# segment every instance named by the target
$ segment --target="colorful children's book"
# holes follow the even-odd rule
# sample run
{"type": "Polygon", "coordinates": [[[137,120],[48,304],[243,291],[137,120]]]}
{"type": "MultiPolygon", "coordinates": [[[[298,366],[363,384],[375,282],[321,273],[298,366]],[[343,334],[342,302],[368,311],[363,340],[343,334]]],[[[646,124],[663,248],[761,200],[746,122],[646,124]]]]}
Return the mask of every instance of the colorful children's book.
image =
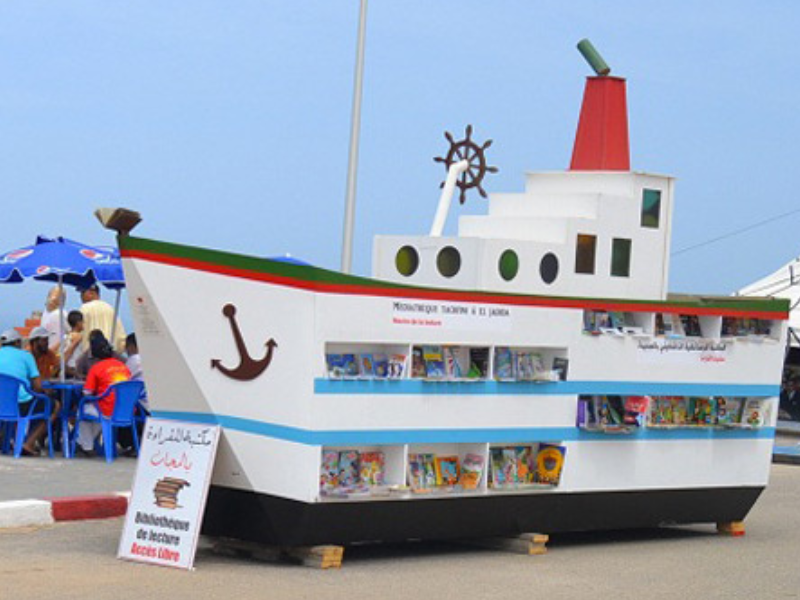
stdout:
{"type": "Polygon", "coordinates": [[[679,315],[680,322],[685,336],[690,337],[701,337],[701,329],[699,319],[697,315],[679,315]]]}
{"type": "Polygon", "coordinates": [[[566,447],[557,445],[543,443],[539,445],[538,451],[536,457],[536,482],[555,486],[559,484],[563,468],[566,451],[566,447]]]}
{"type": "Polygon", "coordinates": [[[741,423],[755,428],[764,426],[767,420],[766,407],[765,402],[760,399],[750,398],[744,402],[741,419],[741,423]]]}
{"type": "Polygon", "coordinates": [[[425,363],[426,373],[426,377],[429,379],[443,379],[445,376],[445,367],[442,352],[442,348],[439,346],[423,346],[423,358],[425,363]]]}
{"type": "Polygon", "coordinates": [[[342,355],[344,373],[344,377],[358,377],[360,372],[359,363],[357,359],[355,354],[348,354],[350,353],[342,355]]]}
{"type": "Polygon", "coordinates": [[[414,346],[412,350],[412,378],[424,378],[427,376],[427,372],[422,347],[414,346]]]}
{"type": "Polygon", "coordinates": [[[600,334],[596,322],[595,311],[591,310],[584,310],[583,317],[584,315],[584,332],[592,334],[600,334]]]}
{"type": "Polygon", "coordinates": [[[359,452],[355,450],[346,450],[339,453],[339,486],[343,488],[354,487],[359,483],[359,476],[360,472],[359,465],[359,452]]]}
{"type": "Polygon", "coordinates": [[[716,402],[714,398],[704,397],[693,397],[689,399],[689,423],[704,426],[712,425],[716,423],[716,402]]]}
{"type": "Polygon", "coordinates": [[[460,485],[466,490],[477,489],[480,485],[482,475],[484,466],[484,457],[481,455],[470,453],[465,456],[461,467],[461,471],[459,481],[460,485]]]}
{"type": "Polygon", "coordinates": [[[406,355],[400,354],[394,354],[389,357],[388,366],[388,377],[392,379],[399,379],[404,377],[406,359],[406,355]]]}
{"type": "Polygon", "coordinates": [[[507,347],[496,347],[495,352],[494,375],[495,379],[502,381],[514,380],[514,357],[512,351],[507,347]]]}
{"type": "Polygon", "coordinates": [[[322,492],[330,491],[338,487],[339,481],[339,451],[325,450],[322,455],[322,460],[320,472],[320,488],[322,492]]]}
{"type": "Polygon", "coordinates": [[[516,461],[516,474],[518,483],[533,483],[535,479],[536,466],[535,461],[536,452],[533,446],[526,445],[515,447],[516,461]]]}
{"type": "Polygon", "coordinates": [[[651,406],[651,424],[661,426],[670,425],[674,425],[673,402],[670,398],[657,397],[652,399],[651,406]]]}
{"type": "Polygon", "coordinates": [[[383,452],[377,451],[372,452],[362,452],[360,456],[360,477],[361,483],[370,486],[381,486],[385,484],[385,456],[383,452]]]}
{"type": "Polygon", "coordinates": [[[445,376],[449,379],[460,379],[464,377],[466,372],[462,368],[462,366],[459,360],[459,355],[461,352],[462,347],[458,346],[445,346],[442,350],[445,368],[445,376]]]}
{"type": "Polygon", "coordinates": [[[436,486],[436,474],[435,459],[433,454],[420,453],[408,454],[409,476],[409,486],[415,490],[429,489],[436,486]]]}
{"type": "Polygon", "coordinates": [[[673,419],[673,425],[686,425],[690,423],[689,418],[689,408],[687,399],[683,397],[670,397],[669,399],[672,405],[673,419]]]}
{"type": "Polygon", "coordinates": [[[542,370],[540,365],[541,359],[538,354],[528,351],[519,351],[515,353],[515,367],[514,371],[517,380],[522,381],[531,381],[535,380],[538,372],[542,370]]]}
{"type": "Polygon", "coordinates": [[[436,476],[436,484],[440,486],[453,486],[458,484],[460,475],[459,460],[458,456],[446,456],[435,458],[436,476]]]}
{"type": "Polygon", "coordinates": [[[511,487],[517,484],[517,460],[515,448],[498,447],[496,448],[491,448],[491,456],[492,460],[491,467],[491,481],[492,487],[498,488],[511,487]]]}
{"type": "Polygon", "coordinates": [[[467,378],[474,379],[484,379],[488,376],[489,360],[489,348],[485,347],[480,348],[469,348],[469,368],[467,374],[467,378]]]}
{"type": "Polygon", "coordinates": [[[611,328],[612,328],[620,332],[622,331],[625,325],[625,316],[623,312],[613,311],[608,313],[611,328]]]}
{"type": "Polygon", "coordinates": [[[645,396],[627,396],[624,401],[624,409],[625,411],[623,421],[626,425],[639,426],[644,425],[650,402],[650,398],[645,396]]]}
{"type": "Polygon", "coordinates": [[[375,376],[374,363],[374,359],[372,353],[363,353],[359,355],[359,376],[366,378],[372,378],[375,376]]]}
{"type": "Polygon", "coordinates": [[[380,353],[373,355],[373,368],[374,376],[378,378],[384,378],[388,377],[389,360],[386,354],[380,353]]]}
{"type": "Polygon", "coordinates": [[[329,353],[326,356],[326,360],[328,372],[328,376],[332,378],[340,378],[345,376],[344,359],[343,354],[329,353]]]}
{"type": "Polygon", "coordinates": [[[719,397],[717,400],[717,421],[719,425],[736,425],[741,423],[741,419],[743,404],[742,398],[719,397]]]}

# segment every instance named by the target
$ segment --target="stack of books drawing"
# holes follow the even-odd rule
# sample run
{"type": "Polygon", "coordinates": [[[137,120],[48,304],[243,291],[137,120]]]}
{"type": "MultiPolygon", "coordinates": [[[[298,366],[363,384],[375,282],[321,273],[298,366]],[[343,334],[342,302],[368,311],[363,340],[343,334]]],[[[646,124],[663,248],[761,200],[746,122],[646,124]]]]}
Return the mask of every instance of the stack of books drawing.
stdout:
{"type": "Polygon", "coordinates": [[[490,489],[499,490],[522,489],[542,486],[551,487],[559,485],[563,468],[566,451],[566,447],[554,444],[540,443],[536,444],[495,447],[490,448],[491,467],[488,485],[490,489]]]}
{"type": "Polygon", "coordinates": [[[484,456],[477,454],[467,453],[461,461],[459,456],[452,455],[438,456],[432,453],[409,453],[408,458],[408,485],[413,493],[447,493],[477,490],[480,486],[484,468],[484,456]]]}
{"type": "Polygon", "coordinates": [[[155,504],[162,508],[175,509],[179,507],[178,500],[178,494],[184,487],[188,487],[190,483],[184,479],[171,477],[165,477],[157,481],[153,491],[155,498],[155,504]]]}
{"type": "Polygon", "coordinates": [[[433,381],[476,381],[484,379],[488,376],[489,356],[489,347],[471,347],[455,345],[420,345],[412,347],[411,377],[433,381]]]}

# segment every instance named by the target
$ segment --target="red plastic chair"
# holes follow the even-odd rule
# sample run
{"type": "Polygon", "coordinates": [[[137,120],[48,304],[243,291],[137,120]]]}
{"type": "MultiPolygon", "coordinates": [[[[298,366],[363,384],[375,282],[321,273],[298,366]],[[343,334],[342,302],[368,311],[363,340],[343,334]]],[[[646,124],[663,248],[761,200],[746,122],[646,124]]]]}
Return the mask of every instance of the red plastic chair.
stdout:
{"type": "Polygon", "coordinates": [[[4,431],[4,437],[2,450],[6,455],[9,451],[13,425],[16,425],[14,448],[14,458],[20,458],[24,442],[32,421],[45,419],[47,426],[47,433],[50,457],[54,457],[51,420],[51,402],[48,396],[31,390],[28,382],[6,375],[0,374],[0,426],[4,431]],[[32,401],[27,415],[22,415],[19,406],[19,393],[21,387],[32,396],[32,401]]]}

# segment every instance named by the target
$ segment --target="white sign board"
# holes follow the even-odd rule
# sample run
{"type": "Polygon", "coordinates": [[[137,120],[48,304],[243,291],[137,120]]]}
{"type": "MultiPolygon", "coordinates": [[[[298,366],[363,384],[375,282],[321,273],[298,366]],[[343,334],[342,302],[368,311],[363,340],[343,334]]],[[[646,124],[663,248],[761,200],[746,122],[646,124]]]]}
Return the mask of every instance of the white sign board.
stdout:
{"type": "Polygon", "coordinates": [[[220,426],[150,418],[147,422],[143,435],[132,492],[118,552],[118,558],[166,566],[188,569],[192,568],[220,431],[220,426]]]}
{"type": "Polygon", "coordinates": [[[675,339],[655,339],[644,341],[640,340],[637,346],[638,363],[661,363],[684,364],[700,363],[707,364],[722,364],[727,362],[728,354],[728,347],[726,342],[707,340],[675,339]]]}

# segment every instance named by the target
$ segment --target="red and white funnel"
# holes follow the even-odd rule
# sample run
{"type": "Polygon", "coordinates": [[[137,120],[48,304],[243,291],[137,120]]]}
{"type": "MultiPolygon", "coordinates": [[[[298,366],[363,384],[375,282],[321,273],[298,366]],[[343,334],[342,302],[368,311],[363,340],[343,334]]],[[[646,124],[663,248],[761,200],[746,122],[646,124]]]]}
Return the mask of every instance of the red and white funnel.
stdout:
{"type": "Polygon", "coordinates": [[[570,166],[570,170],[588,171],[594,170],[629,171],[630,167],[626,93],[626,82],[624,78],[608,76],[610,70],[600,56],[587,40],[583,40],[577,45],[580,51],[599,75],[587,78],[577,132],[570,166]]]}

